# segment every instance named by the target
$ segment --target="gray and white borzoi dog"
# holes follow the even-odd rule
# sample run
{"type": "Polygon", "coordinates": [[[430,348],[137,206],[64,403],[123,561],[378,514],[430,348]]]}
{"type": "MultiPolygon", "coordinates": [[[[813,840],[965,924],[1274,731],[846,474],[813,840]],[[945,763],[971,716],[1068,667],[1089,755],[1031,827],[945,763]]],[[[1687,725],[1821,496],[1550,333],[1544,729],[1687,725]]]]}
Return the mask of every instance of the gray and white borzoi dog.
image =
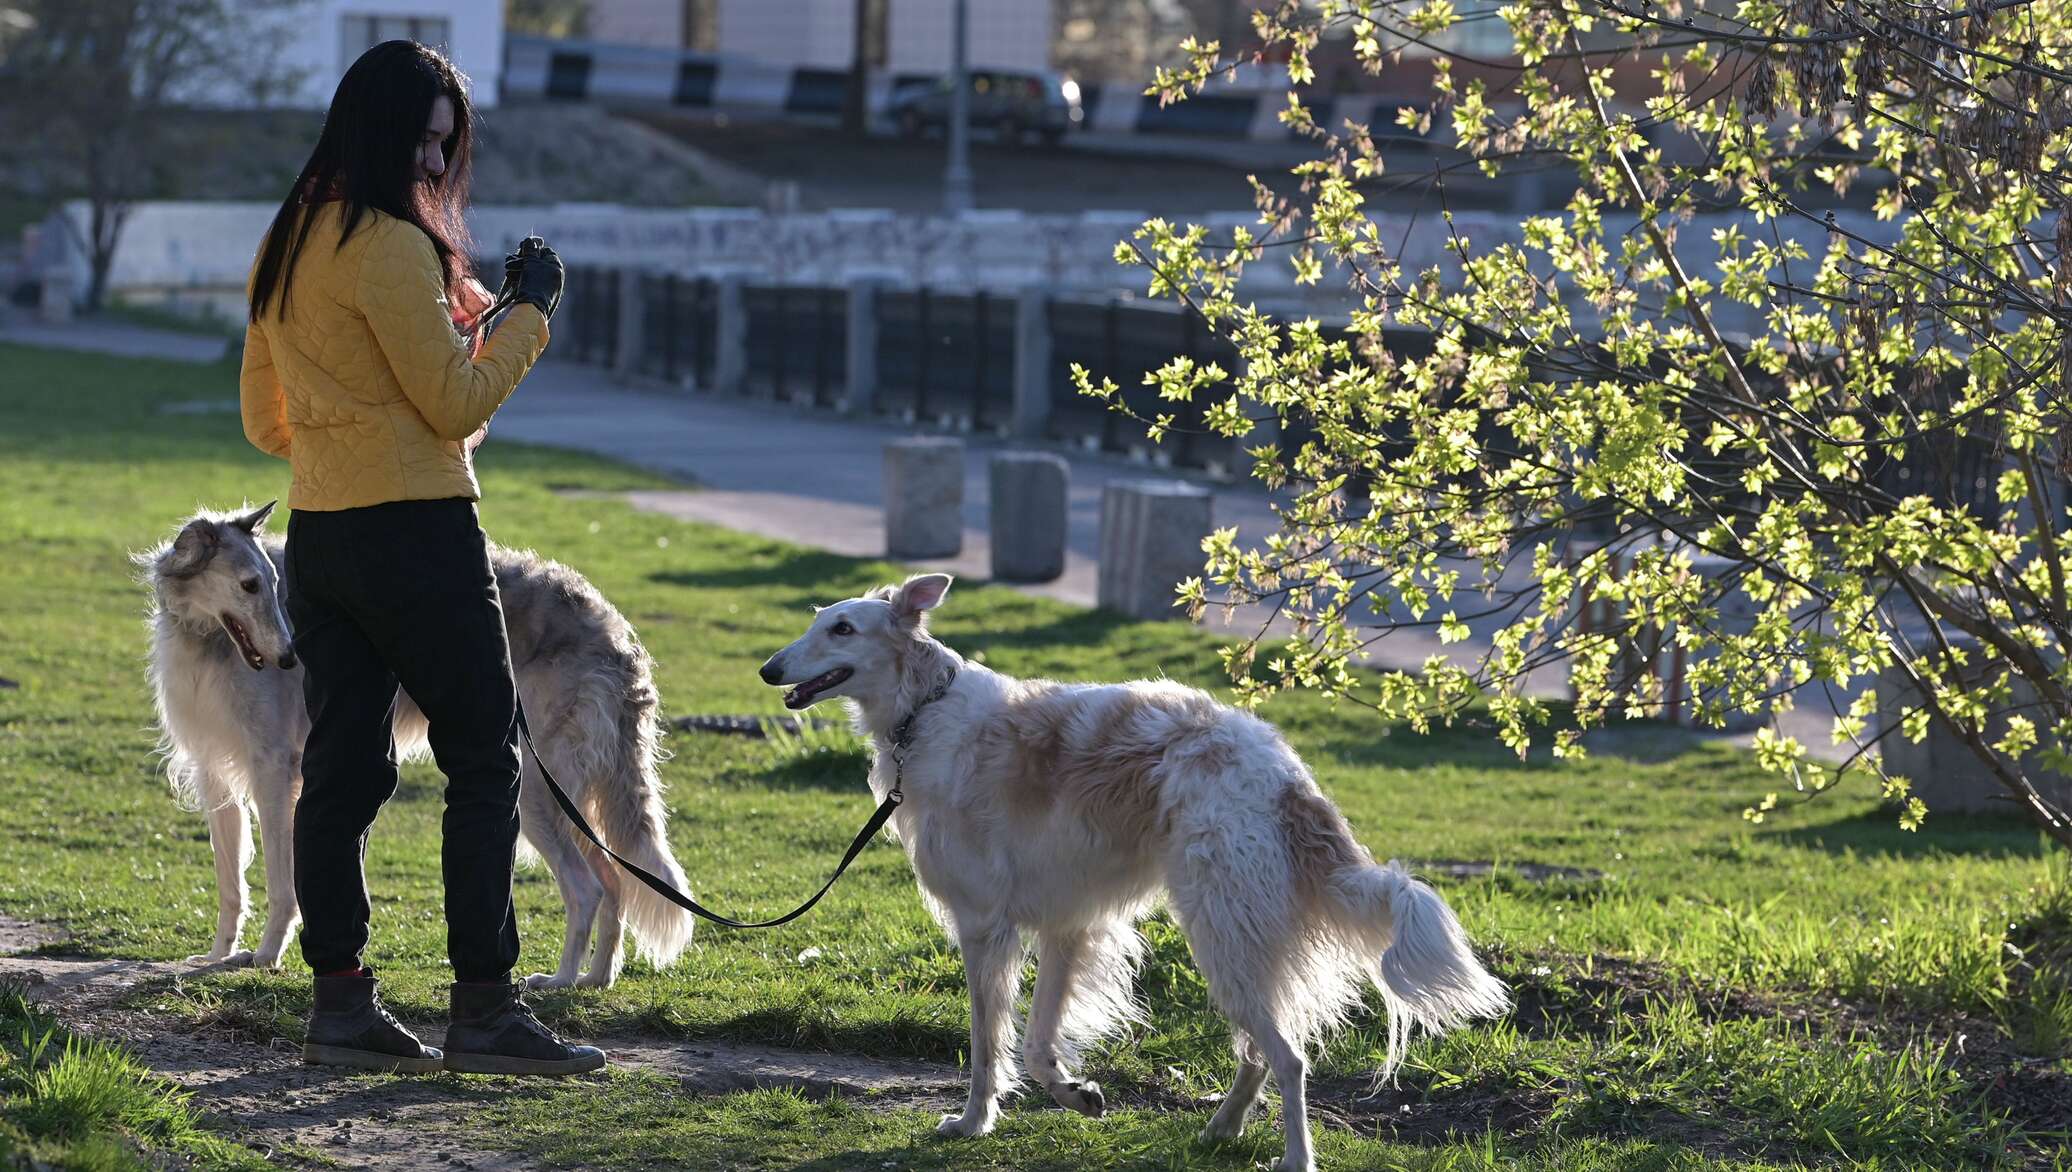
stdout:
{"type": "Polygon", "coordinates": [[[924,614],[943,600],[952,579],[929,573],[820,610],[806,632],[763,665],[765,682],[791,686],[785,704],[795,709],[840,696],[875,749],[869,784],[881,801],[895,781],[898,726],[911,719],[903,769],[904,800],[889,824],[909,856],[927,906],[964,953],[972,1007],[971,1082],[963,1114],[943,1118],[941,1133],[971,1137],[995,1127],[998,1097],[1013,1085],[1014,1008],[1026,934],[1034,937],[1038,973],[1020,1053],[1024,1067],[1061,1105],[1095,1116],[1106,1108],[1099,1086],[1073,1075],[1079,1048],[1139,1016],[1130,986],[1143,945],[1133,923],[1163,894],[1232,1030],[1239,1072],[1204,1137],[1226,1139],[1241,1133],[1271,1070],[1282,1095],[1287,1138],[1281,1169],[1306,1172],[1313,1167],[1304,1085],[1308,1049],[1356,1008],[1369,981],[1380,988],[1388,1011],[1389,1045],[1383,1076],[1393,1073],[1413,1025],[1437,1032],[1508,1010],[1507,989],[1478,963],[1454,914],[1439,895],[1395,864],[1378,866],[1278,732],[1266,722],[1167,680],[1088,686],[1010,678],[964,660],[926,632],[924,614]]]}
{"type": "MultiPolygon", "coordinates": [[[[199,512],[171,540],[134,558],[153,595],[149,673],[155,693],[169,780],[183,805],[207,812],[219,897],[216,934],[210,951],[192,960],[277,967],[299,919],[293,884],[292,823],[308,721],[276,567],[284,565],[282,540],[260,532],[273,504],[240,514],[199,512]],[[238,950],[248,899],[245,875],[254,853],[247,807],[256,809],[265,857],[268,913],[256,950],[238,950]]],[[[623,617],[579,573],[533,554],[491,546],[517,683],[539,751],[612,848],[688,891],[669,849],[658,762],[658,699],[648,655],[623,617]]],[[[523,768],[519,806],[523,839],[549,865],[568,914],[558,971],[527,978],[533,987],[610,986],[620,971],[623,927],[631,927],[639,952],[660,967],[674,961],[691,940],[691,916],[636,883],[625,885],[611,863],[578,837],[544,786],[530,752],[523,768]],[[587,971],[578,971],[595,925],[595,942],[587,971]]],[[[427,722],[406,694],[398,690],[393,733],[400,759],[427,753],[427,722]]]]}

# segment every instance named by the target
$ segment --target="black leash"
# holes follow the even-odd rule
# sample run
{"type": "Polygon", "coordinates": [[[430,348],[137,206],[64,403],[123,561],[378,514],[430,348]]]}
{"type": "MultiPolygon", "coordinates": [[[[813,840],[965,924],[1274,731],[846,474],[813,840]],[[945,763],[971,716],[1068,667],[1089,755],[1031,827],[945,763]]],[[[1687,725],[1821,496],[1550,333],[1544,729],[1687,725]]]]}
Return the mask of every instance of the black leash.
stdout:
{"type": "Polygon", "coordinates": [[[954,668],[895,728],[892,737],[895,783],[854,840],[824,885],[800,906],[779,918],[758,922],[745,922],[710,911],[659,877],[616,853],[603,841],[553,775],[532,740],[521,700],[517,710],[517,722],[527,749],[560,809],[581,833],[605,855],[668,901],[712,923],[736,929],[759,929],[780,926],[803,916],[827,894],[845,871],[903,802],[903,765],[914,736],[914,723],[923,708],[945,696],[957,676],[954,668]]]}

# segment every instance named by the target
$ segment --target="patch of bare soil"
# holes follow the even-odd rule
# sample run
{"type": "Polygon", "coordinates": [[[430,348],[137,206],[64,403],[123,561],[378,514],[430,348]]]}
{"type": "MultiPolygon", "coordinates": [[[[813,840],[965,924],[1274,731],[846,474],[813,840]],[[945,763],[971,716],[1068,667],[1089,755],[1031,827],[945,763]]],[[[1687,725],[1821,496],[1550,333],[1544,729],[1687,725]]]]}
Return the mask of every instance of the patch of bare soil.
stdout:
{"type": "MultiPolygon", "coordinates": [[[[524,1155],[484,1150],[469,1143],[476,1111],[506,1094],[528,1094],[525,1080],[354,1075],[301,1065],[299,1049],[286,1039],[254,1042],[251,1028],[231,1021],[197,1027],[191,1018],[152,1012],[153,992],[208,971],[191,966],[44,956],[0,956],[0,980],[19,981],[72,1028],[126,1044],[148,1065],[189,1090],[234,1136],[285,1163],[337,1163],[380,1170],[436,1166],[522,1170],[536,1165],[524,1155]]],[[[1824,1032],[1872,1036],[1888,1049],[1953,1043],[1951,1058],[1979,1090],[1985,1106],[2034,1134],[2072,1131],[2072,1077],[2017,1054],[1997,1024],[1976,1017],[1813,997],[1788,1000],[1702,986],[1647,964],[1601,956],[1591,958],[1588,975],[1576,972],[1572,960],[1512,955],[1499,965],[1512,976],[1517,1000],[1514,1024],[1527,1033],[1605,1036],[1665,996],[1688,995],[1710,1020],[1763,1017],[1807,1022],[1824,1032]]],[[[609,1036],[592,1040],[609,1049],[615,1067],[674,1077],[689,1094],[720,1094],[755,1088],[792,1088],[814,1097],[868,1095],[873,1107],[949,1110],[962,1100],[965,1074],[954,1066],[921,1061],[872,1059],[751,1045],[609,1036]]],[[[1557,1091],[1494,1087],[1455,1088],[1433,1098],[1417,1087],[1378,1087],[1367,1077],[1314,1079],[1309,1096],[1317,1122],[1420,1144],[1488,1133],[1520,1138],[1537,1132],[1555,1110],[1557,1091]]],[[[1154,1088],[1116,1089],[1110,1105],[1165,1111],[1205,1111],[1214,1101],[1154,1088]]],[[[48,931],[0,916],[0,951],[46,945],[48,931]]],[[[1709,1132],[1680,1138],[1725,1155],[1725,1135],[1709,1132]]],[[[1032,1087],[1019,1109],[1048,1109],[1047,1095],[1032,1087]]]]}
{"type": "MultiPolygon", "coordinates": [[[[527,1094],[525,1080],[358,1075],[303,1065],[298,1046],[283,1038],[259,1044],[236,1027],[196,1028],[192,1022],[137,1008],[152,985],[167,987],[210,970],[198,966],[44,956],[0,956],[0,980],[26,984],[30,996],[73,1029],[124,1045],[148,1066],[184,1088],[239,1141],[287,1163],[337,1163],[372,1169],[443,1167],[525,1169],[540,1166],[523,1155],[482,1150],[469,1142],[471,1119],[481,1105],[507,1094],[527,1094]]],[[[754,1088],[793,1088],[814,1096],[871,1094],[874,1105],[948,1108],[962,1099],[963,1076],[956,1068],[921,1062],[867,1059],[744,1045],[666,1044],[650,1039],[601,1038],[616,1068],[652,1071],[678,1080],[689,1094],[718,1094],[754,1088]]],[[[0,946],[46,943],[34,925],[0,919],[0,946]]],[[[439,1031],[431,1030],[425,1041],[439,1045],[439,1031]]]]}
{"type": "Polygon", "coordinates": [[[0,956],[31,951],[63,939],[63,933],[49,925],[26,921],[0,914],[0,956]]]}

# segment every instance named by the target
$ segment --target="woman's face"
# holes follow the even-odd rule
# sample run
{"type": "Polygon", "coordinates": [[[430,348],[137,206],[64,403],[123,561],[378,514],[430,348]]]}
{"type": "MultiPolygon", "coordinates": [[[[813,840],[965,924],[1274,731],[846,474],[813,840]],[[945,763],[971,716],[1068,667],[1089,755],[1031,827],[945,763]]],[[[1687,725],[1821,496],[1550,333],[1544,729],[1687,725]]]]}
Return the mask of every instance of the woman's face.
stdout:
{"type": "Polygon", "coordinates": [[[414,177],[417,182],[427,182],[442,175],[446,165],[443,145],[454,130],[455,114],[452,100],[442,93],[436,98],[416,151],[414,166],[414,177]]]}

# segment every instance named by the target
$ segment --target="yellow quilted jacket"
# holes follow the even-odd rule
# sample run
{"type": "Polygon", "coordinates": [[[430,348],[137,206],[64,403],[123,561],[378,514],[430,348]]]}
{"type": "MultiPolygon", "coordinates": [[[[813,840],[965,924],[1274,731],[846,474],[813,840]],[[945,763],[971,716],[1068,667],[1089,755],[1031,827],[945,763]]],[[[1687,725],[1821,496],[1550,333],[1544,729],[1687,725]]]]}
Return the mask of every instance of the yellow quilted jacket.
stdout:
{"type": "Polygon", "coordinates": [[[336,247],[343,204],[326,201],[307,213],[317,216],[293,272],[285,319],[278,314],[279,297],[248,327],[240,383],[244,431],[254,446],[291,462],[290,509],[330,511],[401,500],[481,496],[465,441],[486,423],[545,349],[549,335],[545,318],[533,305],[517,305],[475,356],[456,329],[431,239],[413,225],[370,208],[344,247],[336,247]]]}

